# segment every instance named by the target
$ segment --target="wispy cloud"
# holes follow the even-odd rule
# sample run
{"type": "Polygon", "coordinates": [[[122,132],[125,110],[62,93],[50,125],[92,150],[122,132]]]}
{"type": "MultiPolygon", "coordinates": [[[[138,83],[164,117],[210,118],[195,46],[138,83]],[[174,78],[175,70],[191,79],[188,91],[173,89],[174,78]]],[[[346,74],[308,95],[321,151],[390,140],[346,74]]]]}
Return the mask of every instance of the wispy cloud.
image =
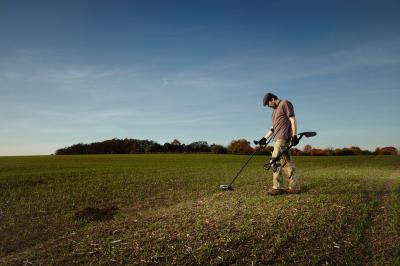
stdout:
{"type": "Polygon", "coordinates": [[[358,70],[367,67],[377,67],[396,64],[400,64],[400,39],[368,43],[349,49],[335,51],[329,54],[310,57],[306,57],[302,56],[282,58],[278,60],[274,60],[269,64],[264,65],[257,73],[262,76],[260,79],[272,82],[305,78],[317,77],[331,74],[346,73],[350,71],[358,70]]]}
{"type": "Polygon", "coordinates": [[[65,123],[71,124],[72,123],[77,123],[89,125],[102,123],[105,122],[115,121],[117,119],[127,119],[131,118],[135,116],[131,110],[125,111],[113,109],[114,110],[103,110],[81,111],[77,112],[72,110],[68,112],[59,112],[46,109],[40,109],[31,111],[38,117],[42,117],[42,119],[51,120],[56,119],[65,123]]]}
{"type": "Polygon", "coordinates": [[[171,125],[191,125],[208,124],[211,122],[220,120],[219,119],[219,118],[215,116],[207,115],[204,116],[195,114],[191,116],[180,115],[176,115],[172,117],[168,117],[167,115],[163,116],[163,118],[148,119],[140,121],[134,122],[138,125],[146,126],[157,126],[162,125],[160,126],[171,125]]]}
{"type": "Polygon", "coordinates": [[[7,79],[30,82],[58,83],[59,84],[68,84],[80,82],[95,81],[108,78],[126,75],[135,75],[139,70],[134,67],[123,68],[99,69],[95,67],[89,66],[39,66],[35,67],[33,63],[31,66],[19,66],[17,65],[4,67],[0,69],[0,77],[7,79]]]}

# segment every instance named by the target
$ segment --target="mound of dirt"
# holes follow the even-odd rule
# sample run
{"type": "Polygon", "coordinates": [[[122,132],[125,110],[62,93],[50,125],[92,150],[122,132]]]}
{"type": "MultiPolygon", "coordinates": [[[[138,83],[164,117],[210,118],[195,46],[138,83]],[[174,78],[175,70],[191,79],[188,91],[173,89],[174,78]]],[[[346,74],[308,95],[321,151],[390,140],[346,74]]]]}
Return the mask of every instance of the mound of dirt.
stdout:
{"type": "Polygon", "coordinates": [[[115,213],[119,210],[117,206],[110,206],[112,207],[98,208],[88,207],[75,213],[75,218],[80,220],[97,221],[101,221],[108,220],[112,219],[115,213]]]}

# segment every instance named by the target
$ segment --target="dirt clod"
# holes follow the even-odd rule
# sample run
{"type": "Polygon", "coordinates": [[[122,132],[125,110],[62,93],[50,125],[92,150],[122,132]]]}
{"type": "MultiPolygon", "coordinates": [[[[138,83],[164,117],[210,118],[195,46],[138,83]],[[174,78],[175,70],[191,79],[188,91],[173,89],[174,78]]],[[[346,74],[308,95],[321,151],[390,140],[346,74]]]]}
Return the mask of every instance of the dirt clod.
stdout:
{"type": "Polygon", "coordinates": [[[108,220],[112,219],[115,213],[119,210],[117,206],[109,206],[111,207],[99,208],[88,207],[75,213],[75,218],[80,220],[97,221],[101,221],[108,220]]]}

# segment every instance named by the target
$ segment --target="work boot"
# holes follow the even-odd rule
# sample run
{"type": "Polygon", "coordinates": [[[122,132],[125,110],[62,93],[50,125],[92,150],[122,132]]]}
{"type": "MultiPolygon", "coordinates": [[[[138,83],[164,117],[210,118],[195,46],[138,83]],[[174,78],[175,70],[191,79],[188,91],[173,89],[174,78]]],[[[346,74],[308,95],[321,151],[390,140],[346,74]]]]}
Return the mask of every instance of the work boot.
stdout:
{"type": "Polygon", "coordinates": [[[272,188],[266,193],[271,196],[272,196],[284,194],[286,193],[286,190],[284,189],[276,189],[272,188]]]}
{"type": "Polygon", "coordinates": [[[291,194],[300,194],[301,193],[300,189],[294,189],[290,188],[286,190],[286,193],[291,194]]]}

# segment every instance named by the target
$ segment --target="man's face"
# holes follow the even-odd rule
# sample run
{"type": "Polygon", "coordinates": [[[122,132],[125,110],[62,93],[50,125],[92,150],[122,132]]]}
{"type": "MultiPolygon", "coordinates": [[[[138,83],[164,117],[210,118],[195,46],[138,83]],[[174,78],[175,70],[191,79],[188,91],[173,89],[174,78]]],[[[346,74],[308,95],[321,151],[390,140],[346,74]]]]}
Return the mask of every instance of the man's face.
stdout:
{"type": "Polygon", "coordinates": [[[271,109],[275,109],[277,106],[277,100],[275,99],[273,99],[268,102],[268,107],[273,108],[271,109]]]}

